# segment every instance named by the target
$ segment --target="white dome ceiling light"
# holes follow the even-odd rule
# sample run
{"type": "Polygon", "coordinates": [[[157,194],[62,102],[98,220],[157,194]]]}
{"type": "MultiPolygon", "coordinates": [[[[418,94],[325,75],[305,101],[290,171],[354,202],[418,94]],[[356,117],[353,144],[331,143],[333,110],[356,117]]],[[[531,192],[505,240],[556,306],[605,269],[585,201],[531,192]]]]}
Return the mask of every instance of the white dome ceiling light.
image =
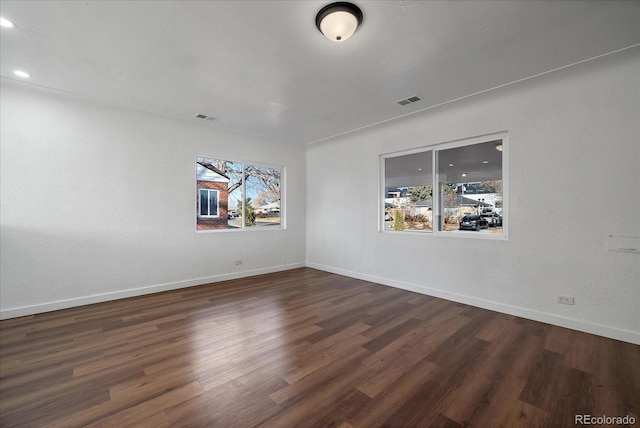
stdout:
{"type": "Polygon", "coordinates": [[[362,23],[363,19],[363,15],[361,9],[357,6],[351,3],[345,2],[336,2],[323,7],[318,13],[316,17],[316,25],[322,34],[330,40],[336,42],[341,42],[346,40],[353,35],[353,34],[362,23]]]}

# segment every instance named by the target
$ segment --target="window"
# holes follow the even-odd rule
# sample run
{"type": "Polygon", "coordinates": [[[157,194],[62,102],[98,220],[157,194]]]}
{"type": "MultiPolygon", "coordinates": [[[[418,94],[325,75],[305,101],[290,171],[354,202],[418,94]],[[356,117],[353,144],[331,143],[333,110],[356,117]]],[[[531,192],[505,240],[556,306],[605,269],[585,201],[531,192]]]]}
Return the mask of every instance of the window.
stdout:
{"type": "Polygon", "coordinates": [[[253,165],[247,165],[245,168],[245,186],[246,190],[245,211],[246,218],[245,223],[246,227],[261,226],[281,226],[281,181],[282,169],[276,168],[253,165]]]}
{"type": "Polygon", "coordinates": [[[218,190],[204,189],[199,189],[199,203],[199,217],[218,217],[219,207],[218,198],[219,192],[218,190]]]}
{"type": "Polygon", "coordinates": [[[420,152],[385,158],[385,227],[396,231],[413,230],[411,231],[431,232],[433,223],[433,203],[432,192],[433,186],[432,159],[433,155],[432,151],[422,151],[420,152]]]}
{"type": "Polygon", "coordinates": [[[198,156],[196,162],[197,213],[196,220],[196,229],[200,231],[211,230],[241,230],[249,228],[282,228],[282,199],[283,167],[270,166],[198,156]]]}
{"type": "Polygon", "coordinates": [[[402,232],[414,232],[469,236],[468,231],[478,232],[474,236],[505,237],[506,212],[505,189],[505,179],[503,159],[506,137],[505,133],[489,136],[442,144],[431,147],[382,156],[384,194],[382,229],[386,231],[402,232]]]}

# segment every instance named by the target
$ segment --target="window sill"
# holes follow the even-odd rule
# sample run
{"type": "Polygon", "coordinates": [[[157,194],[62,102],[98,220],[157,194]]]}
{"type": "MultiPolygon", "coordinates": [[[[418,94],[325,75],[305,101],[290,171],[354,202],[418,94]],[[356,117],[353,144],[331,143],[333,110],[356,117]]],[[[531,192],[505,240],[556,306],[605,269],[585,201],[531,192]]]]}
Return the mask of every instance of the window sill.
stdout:
{"type": "Polygon", "coordinates": [[[437,231],[433,232],[429,231],[418,231],[406,230],[401,232],[386,229],[379,232],[392,235],[430,236],[437,237],[469,239],[494,240],[501,241],[507,241],[508,239],[507,235],[500,233],[492,233],[486,230],[476,231],[456,230],[458,231],[437,231]]]}

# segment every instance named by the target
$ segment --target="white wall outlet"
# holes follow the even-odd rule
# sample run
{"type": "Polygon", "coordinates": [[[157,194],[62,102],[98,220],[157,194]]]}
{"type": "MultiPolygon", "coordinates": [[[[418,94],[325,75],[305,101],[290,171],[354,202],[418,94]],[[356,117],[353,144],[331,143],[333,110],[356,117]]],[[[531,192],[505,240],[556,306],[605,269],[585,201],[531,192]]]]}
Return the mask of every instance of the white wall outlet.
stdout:
{"type": "Polygon", "coordinates": [[[570,305],[574,305],[574,297],[570,296],[558,296],[557,301],[557,303],[562,304],[570,305]]]}
{"type": "Polygon", "coordinates": [[[242,265],[243,261],[240,259],[241,260],[236,260],[235,263],[236,267],[238,265],[242,265]]]}

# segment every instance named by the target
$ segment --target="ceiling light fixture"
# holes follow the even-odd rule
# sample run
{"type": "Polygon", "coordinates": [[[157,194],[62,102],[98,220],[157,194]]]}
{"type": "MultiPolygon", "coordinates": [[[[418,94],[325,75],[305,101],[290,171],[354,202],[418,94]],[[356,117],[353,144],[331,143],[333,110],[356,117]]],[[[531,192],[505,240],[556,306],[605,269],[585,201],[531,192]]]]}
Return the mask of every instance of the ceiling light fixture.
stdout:
{"type": "Polygon", "coordinates": [[[23,78],[29,78],[31,77],[29,73],[19,70],[15,70],[14,73],[16,75],[23,78]]]}
{"type": "Polygon", "coordinates": [[[16,26],[12,23],[12,22],[7,19],[3,17],[0,17],[0,26],[6,28],[12,28],[16,26]]]}
{"type": "Polygon", "coordinates": [[[496,150],[500,151],[501,153],[503,149],[503,147],[502,143],[499,143],[495,145],[496,150]]]}
{"type": "Polygon", "coordinates": [[[336,2],[323,7],[318,13],[316,17],[316,25],[320,32],[331,41],[338,42],[344,41],[351,37],[358,27],[362,24],[363,16],[361,9],[357,6],[351,3],[345,2],[336,2]]]}

